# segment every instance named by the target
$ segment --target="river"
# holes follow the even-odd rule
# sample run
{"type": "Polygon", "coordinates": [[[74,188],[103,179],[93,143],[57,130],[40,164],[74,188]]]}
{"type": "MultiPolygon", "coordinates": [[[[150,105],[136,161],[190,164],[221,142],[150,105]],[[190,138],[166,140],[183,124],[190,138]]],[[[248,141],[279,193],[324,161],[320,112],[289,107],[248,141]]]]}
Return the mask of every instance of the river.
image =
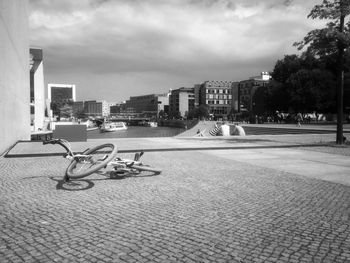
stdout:
{"type": "Polygon", "coordinates": [[[165,127],[155,127],[133,126],[128,126],[128,130],[121,131],[102,133],[98,130],[88,131],[87,133],[87,137],[88,139],[111,138],[128,138],[149,137],[171,137],[181,133],[185,131],[185,129],[183,128],[165,127]]]}

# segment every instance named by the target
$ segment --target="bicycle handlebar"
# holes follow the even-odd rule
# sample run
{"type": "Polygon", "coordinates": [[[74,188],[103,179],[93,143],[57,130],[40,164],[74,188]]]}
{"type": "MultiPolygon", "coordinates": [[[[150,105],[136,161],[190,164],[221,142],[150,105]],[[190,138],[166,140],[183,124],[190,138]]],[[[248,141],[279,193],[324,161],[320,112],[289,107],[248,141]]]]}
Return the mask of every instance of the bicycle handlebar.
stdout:
{"type": "Polygon", "coordinates": [[[53,139],[51,140],[43,141],[43,145],[50,144],[55,144],[59,142],[61,140],[59,139],[53,139]]]}
{"type": "Polygon", "coordinates": [[[51,140],[43,141],[43,145],[50,144],[58,144],[64,148],[67,152],[67,153],[71,154],[72,152],[70,148],[60,139],[53,139],[51,140]]]}

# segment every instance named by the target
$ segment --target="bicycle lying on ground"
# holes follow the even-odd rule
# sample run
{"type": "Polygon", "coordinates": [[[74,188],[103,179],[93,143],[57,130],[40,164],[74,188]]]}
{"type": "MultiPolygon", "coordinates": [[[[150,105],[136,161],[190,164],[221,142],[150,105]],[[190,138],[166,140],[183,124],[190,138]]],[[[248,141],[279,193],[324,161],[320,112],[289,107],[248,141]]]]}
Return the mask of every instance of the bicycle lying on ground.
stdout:
{"type": "Polygon", "coordinates": [[[143,171],[153,172],[155,174],[160,174],[161,170],[149,166],[142,163],[140,159],[144,152],[136,152],[133,160],[116,157],[117,153],[117,146],[113,143],[108,143],[100,145],[90,149],[86,149],[83,153],[74,153],[68,141],[63,139],[51,139],[53,140],[43,141],[43,145],[50,144],[57,144],[63,147],[66,151],[64,157],[71,161],[67,169],[64,177],[64,181],[68,181],[71,179],[79,179],[85,177],[106,168],[106,171],[111,178],[121,177],[126,175],[139,173],[143,171]]]}

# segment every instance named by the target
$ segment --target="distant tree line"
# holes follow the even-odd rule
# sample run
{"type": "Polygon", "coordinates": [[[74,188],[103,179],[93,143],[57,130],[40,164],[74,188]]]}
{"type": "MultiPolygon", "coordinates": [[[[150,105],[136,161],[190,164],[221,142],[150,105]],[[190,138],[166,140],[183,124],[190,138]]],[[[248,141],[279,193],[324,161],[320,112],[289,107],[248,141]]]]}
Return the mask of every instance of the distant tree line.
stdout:
{"type": "MultiPolygon", "coordinates": [[[[341,130],[341,120],[343,116],[343,112],[350,113],[350,107],[350,21],[347,19],[350,14],[350,0],[323,0],[321,4],[315,5],[308,15],[308,18],[315,19],[324,19],[328,21],[324,28],[312,30],[300,41],[293,44],[300,50],[306,49],[302,55],[286,55],[283,59],[278,60],[272,73],[273,79],[265,93],[266,105],[269,110],[279,109],[289,111],[304,111],[337,112],[338,120],[338,125],[337,130],[341,130]]],[[[341,133],[337,133],[337,142],[343,138],[338,138],[341,133]]]]}
{"type": "MultiPolygon", "coordinates": [[[[266,110],[271,112],[278,110],[288,112],[309,112],[336,113],[337,80],[336,71],[336,57],[331,55],[318,58],[306,51],[302,55],[287,55],[282,59],[278,60],[275,65],[274,69],[271,73],[272,79],[267,88],[261,88],[255,94],[256,100],[258,96],[264,96],[266,110]]],[[[349,113],[350,107],[350,68],[349,59],[347,59],[344,78],[345,82],[344,89],[344,110],[349,113]]],[[[350,52],[345,55],[350,59],[350,52]]]]}

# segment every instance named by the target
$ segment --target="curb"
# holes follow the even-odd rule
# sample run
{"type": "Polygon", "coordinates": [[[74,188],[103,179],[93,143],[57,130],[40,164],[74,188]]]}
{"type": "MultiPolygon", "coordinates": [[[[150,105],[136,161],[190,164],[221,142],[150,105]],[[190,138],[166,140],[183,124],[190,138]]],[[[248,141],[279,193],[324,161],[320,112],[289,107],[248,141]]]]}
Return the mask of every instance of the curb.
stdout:
{"type": "MultiPolygon", "coordinates": [[[[144,151],[145,152],[159,152],[182,151],[199,151],[222,150],[231,150],[254,149],[266,149],[283,148],[287,148],[310,147],[321,147],[330,146],[327,144],[290,144],[288,145],[277,145],[255,146],[238,146],[224,147],[226,146],[218,147],[208,147],[176,148],[162,148],[142,149],[138,149],[122,150],[117,153],[131,153],[144,151]]],[[[6,158],[17,158],[38,157],[46,157],[57,156],[61,156],[65,153],[59,152],[54,152],[52,153],[43,153],[21,154],[7,154],[3,156],[6,158]]]]}

